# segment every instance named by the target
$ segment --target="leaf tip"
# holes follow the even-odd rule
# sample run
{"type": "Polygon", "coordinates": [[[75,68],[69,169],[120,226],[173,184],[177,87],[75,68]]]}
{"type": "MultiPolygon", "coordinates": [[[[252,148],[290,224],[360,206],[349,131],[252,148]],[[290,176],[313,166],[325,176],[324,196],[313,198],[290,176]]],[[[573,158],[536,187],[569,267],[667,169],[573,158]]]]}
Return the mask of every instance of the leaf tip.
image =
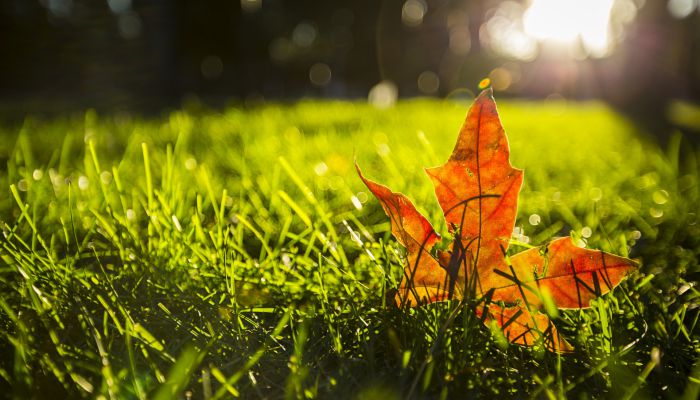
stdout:
{"type": "Polygon", "coordinates": [[[358,175],[365,185],[374,193],[374,191],[371,186],[372,184],[376,184],[376,183],[368,179],[364,176],[356,158],[355,157],[354,162],[355,168],[358,175]]]}
{"type": "Polygon", "coordinates": [[[484,101],[488,101],[495,102],[495,99],[493,94],[493,90],[490,86],[480,92],[476,99],[476,102],[484,101]]]}

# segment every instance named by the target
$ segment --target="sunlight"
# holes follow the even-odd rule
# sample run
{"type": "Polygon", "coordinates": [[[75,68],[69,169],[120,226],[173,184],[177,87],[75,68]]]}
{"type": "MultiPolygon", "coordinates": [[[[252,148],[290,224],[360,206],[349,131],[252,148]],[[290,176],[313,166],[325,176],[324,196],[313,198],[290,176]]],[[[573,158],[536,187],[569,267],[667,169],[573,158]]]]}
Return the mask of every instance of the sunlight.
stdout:
{"type": "Polygon", "coordinates": [[[532,0],[530,7],[526,10],[523,16],[523,27],[526,34],[542,42],[549,41],[566,45],[576,45],[579,40],[589,54],[600,57],[608,53],[610,42],[609,33],[610,16],[614,0],[532,0]]]}
{"type": "Polygon", "coordinates": [[[480,32],[480,41],[486,47],[500,55],[524,61],[533,61],[542,49],[579,59],[591,57],[600,58],[609,56],[625,34],[625,29],[634,19],[644,0],[533,0],[522,2],[504,0],[490,10],[489,17],[482,26],[480,32]]]}

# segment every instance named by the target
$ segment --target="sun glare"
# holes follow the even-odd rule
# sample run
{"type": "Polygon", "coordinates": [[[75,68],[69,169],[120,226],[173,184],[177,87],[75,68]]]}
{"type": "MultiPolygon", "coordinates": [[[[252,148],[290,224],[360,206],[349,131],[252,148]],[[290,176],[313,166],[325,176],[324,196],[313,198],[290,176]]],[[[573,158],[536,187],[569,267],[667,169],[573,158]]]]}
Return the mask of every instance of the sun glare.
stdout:
{"type": "Polygon", "coordinates": [[[610,16],[614,0],[533,0],[530,6],[525,12],[523,18],[523,26],[525,33],[541,41],[550,41],[562,44],[575,44],[580,40],[587,51],[594,56],[602,56],[607,52],[609,45],[609,28],[610,16]]]}
{"type": "Polygon", "coordinates": [[[482,28],[482,42],[494,52],[520,60],[533,60],[543,47],[579,58],[591,57],[598,58],[608,56],[624,33],[624,27],[634,19],[638,8],[643,2],[639,0],[532,0],[523,3],[509,0],[500,3],[491,11],[491,15],[482,28]]]}

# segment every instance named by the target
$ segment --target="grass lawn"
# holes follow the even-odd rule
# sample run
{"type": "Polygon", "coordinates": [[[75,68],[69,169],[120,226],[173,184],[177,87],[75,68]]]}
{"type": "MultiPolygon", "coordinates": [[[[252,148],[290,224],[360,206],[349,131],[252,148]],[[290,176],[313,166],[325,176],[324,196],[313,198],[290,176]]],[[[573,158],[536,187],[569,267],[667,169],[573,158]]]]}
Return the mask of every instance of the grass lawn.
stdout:
{"type": "Polygon", "coordinates": [[[525,170],[512,251],[569,234],[595,248],[641,260],[642,267],[588,310],[559,311],[553,322],[576,350],[567,356],[504,343],[474,316],[472,303],[446,302],[409,310],[390,308],[385,295],[401,280],[403,249],[391,236],[388,218],[354,172],[355,157],[368,177],[409,195],[441,232],[447,231],[430,183],[422,168],[443,163],[450,153],[468,106],[467,102],[411,100],[382,111],[362,103],[314,101],[219,111],[193,109],[149,119],[120,114],[99,116],[94,112],[48,120],[29,118],[21,125],[0,127],[0,227],[0,392],[15,398],[280,398],[548,398],[696,398],[700,387],[700,293],[696,284],[700,277],[700,188],[697,152],[676,137],[665,150],[643,139],[629,123],[599,103],[498,102],[501,118],[510,138],[512,165],[525,170]],[[444,324],[451,312],[458,313],[452,324],[444,324]]]}

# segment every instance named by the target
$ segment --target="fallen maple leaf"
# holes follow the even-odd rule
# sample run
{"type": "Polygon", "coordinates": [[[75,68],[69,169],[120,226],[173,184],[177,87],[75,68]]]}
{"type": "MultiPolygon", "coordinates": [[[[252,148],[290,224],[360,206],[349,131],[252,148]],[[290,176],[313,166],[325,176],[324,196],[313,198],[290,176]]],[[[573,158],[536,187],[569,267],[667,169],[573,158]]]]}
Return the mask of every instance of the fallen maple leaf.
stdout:
{"type": "Polygon", "coordinates": [[[435,187],[435,191],[453,240],[448,251],[439,250],[442,246],[434,246],[442,240],[431,225],[406,196],[364,177],[356,164],[359,176],[376,197],[391,220],[392,234],[407,250],[407,261],[402,282],[395,297],[397,306],[414,306],[451,299],[463,299],[472,295],[485,299],[483,308],[477,309],[477,313],[487,324],[494,320],[511,342],[524,345],[542,344],[551,351],[571,351],[571,347],[559,334],[547,315],[539,311],[547,298],[560,308],[589,308],[590,300],[608,292],[637,265],[631,260],[604,252],[576,247],[569,238],[560,238],[540,247],[527,250],[509,257],[506,256],[517,213],[517,197],[522,184],[523,172],[510,166],[507,136],[500,122],[491,90],[487,89],[480,94],[470,109],[451,156],[443,166],[425,169],[435,187]]]}

